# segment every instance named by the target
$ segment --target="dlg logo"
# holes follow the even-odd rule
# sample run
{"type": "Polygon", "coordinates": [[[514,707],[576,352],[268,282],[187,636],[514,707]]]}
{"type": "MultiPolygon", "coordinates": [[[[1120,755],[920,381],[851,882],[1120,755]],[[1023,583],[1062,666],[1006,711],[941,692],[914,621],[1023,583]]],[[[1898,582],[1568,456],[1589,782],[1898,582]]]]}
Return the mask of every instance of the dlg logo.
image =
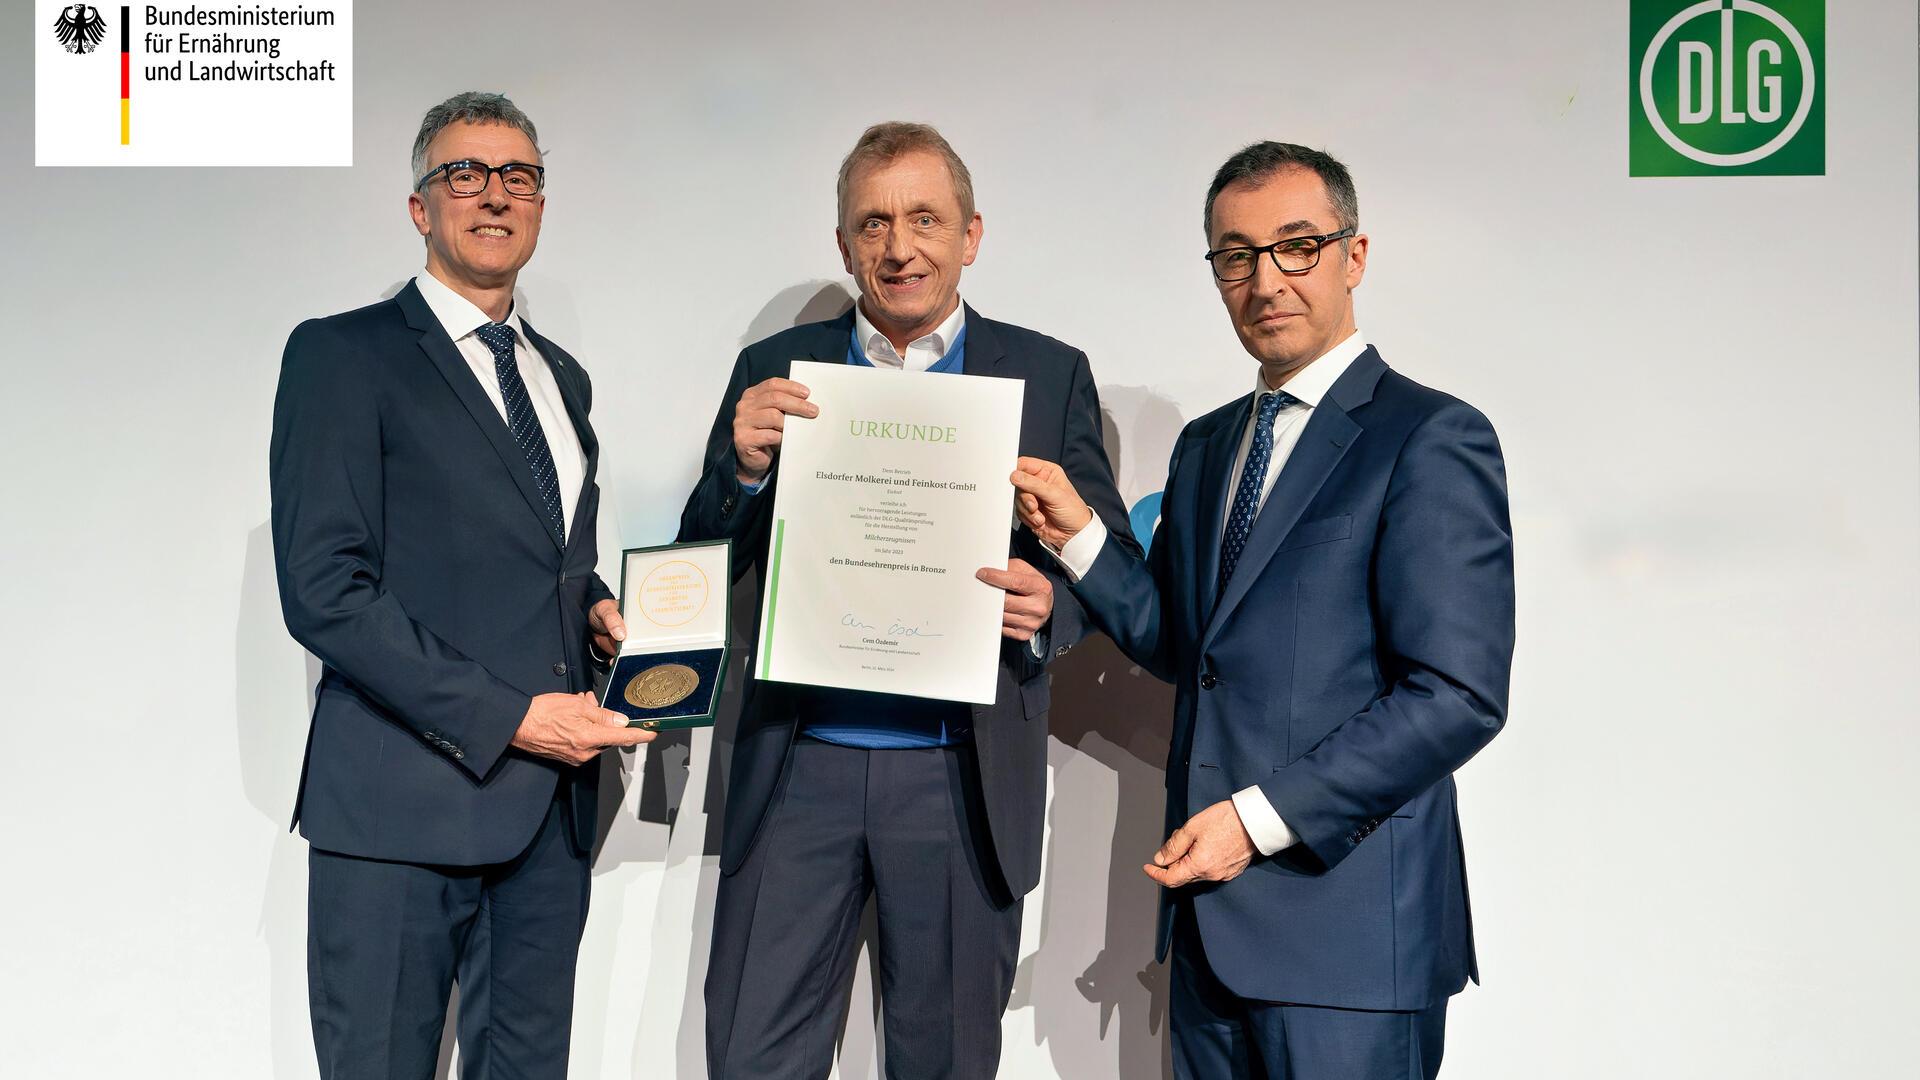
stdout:
{"type": "Polygon", "coordinates": [[[1816,175],[1824,173],[1824,0],[1633,0],[1631,13],[1630,176],[1765,175],[1816,175]]]}

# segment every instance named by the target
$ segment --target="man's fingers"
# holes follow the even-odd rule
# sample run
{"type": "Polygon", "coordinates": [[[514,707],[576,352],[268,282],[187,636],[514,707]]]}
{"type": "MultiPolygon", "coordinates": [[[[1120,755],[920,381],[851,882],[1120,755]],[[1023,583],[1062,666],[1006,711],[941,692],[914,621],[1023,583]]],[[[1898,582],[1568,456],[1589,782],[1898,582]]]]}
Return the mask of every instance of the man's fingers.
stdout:
{"type": "Polygon", "coordinates": [[[635,745],[653,740],[657,733],[645,728],[628,726],[628,719],[619,713],[610,713],[614,721],[598,725],[585,736],[586,744],[593,747],[614,747],[635,745]]]}
{"type": "Polygon", "coordinates": [[[1194,844],[1194,836],[1185,825],[1173,832],[1153,857],[1153,862],[1160,867],[1170,866],[1188,853],[1194,844]]]}
{"type": "Polygon", "coordinates": [[[1020,473],[1033,477],[1060,476],[1061,471],[1058,465],[1048,460],[1026,456],[1019,456],[1016,463],[1015,483],[1018,487],[1020,473]]]}
{"type": "Polygon", "coordinates": [[[786,414],[777,408],[758,408],[743,414],[740,420],[746,424],[749,434],[767,431],[783,431],[786,414]]]}
{"type": "Polygon", "coordinates": [[[605,629],[610,637],[615,641],[624,641],[626,636],[626,627],[623,619],[616,608],[611,608],[606,611],[604,621],[605,629]]]}
{"type": "Polygon", "coordinates": [[[1051,612],[1050,604],[1043,598],[1008,592],[1003,607],[1003,616],[1010,620],[1020,620],[1022,624],[1037,628],[1051,612]]]}
{"type": "Polygon", "coordinates": [[[615,730],[612,730],[601,745],[611,747],[629,747],[653,741],[657,736],[657,732],[644,728],[623,726],[615,730]]]}
{"type": "Polygon", "coordinates": [[[976,572],[977,579],[996,588],[1005,590],[1012,594],[1027,596],[1037,595],[1050,590],[1045,577],[1020,560],[1013,560],[1008,569],[1003,570],[991,567],[983,567],[976,572]]]}
{"type": "Polygon", "coordinates": [[[735,441],[736,451],[763,456],[770,456],[772,450],[782,442],[782,433],[779,429],[761,428],[749,428],[738,434],[735,441]]]}
{"type": "Polygon", "coordinates": [[[742,400],[743,408],[758,412],[772,412],[784,415],[789,414],[809,418],[817,417],[819,413],[818,406],[795,394],[775,392],[756,395],[742,400]]]}
{"type": "Polygon", "coordinates": [[[1181,887],[1195,880],[1195,876],[1186,863],[1182,862],[1170,867],[1163,868],[1150,863],[1143,865],[1142,870],[1153,880],[1164,887],[1171,888],[1181,887]]]}
{"type": "Polygon", "coordinates": [[[1006,590],[1015,590],[1019,580],[1015,573],[986,566],[976,571],[977,579],[995,588],[1006,590]]]}
{"type": "Polygon", "coordinates": [[[1036,496],[1057,495],[1056,485],[1049,480],[1038,475],[1024,471],[1017,470],[1010,475],[1010,482],[1025,499],[1037,501],[1036,496]]]}
{"type": "Polygon", "coordinates": [[[810,389],[802,383],[782,377],[771,377],[749,389],[748,395],[771,393],[785,394],[804,399],[810,396],[810,389]]]}

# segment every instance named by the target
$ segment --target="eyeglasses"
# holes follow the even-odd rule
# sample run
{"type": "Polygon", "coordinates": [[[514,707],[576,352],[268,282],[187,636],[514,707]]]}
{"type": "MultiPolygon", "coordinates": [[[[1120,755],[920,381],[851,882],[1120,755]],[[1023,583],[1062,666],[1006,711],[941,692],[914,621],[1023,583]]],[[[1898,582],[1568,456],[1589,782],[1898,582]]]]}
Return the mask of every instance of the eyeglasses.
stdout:
{"type": "Polygon", "coordinates": [[[1312,270],[1320,260],[1322,249],[1327,243],[1356,235],[1356,228],[1349,227],[1330,234],[1292,237],[1259,247],[1239,246],[1207,251],[1206,257],[1218,282],[1231,282],[1250,279],[1255,273],[1259,256],[1264,253],[1270,256],[1276,268],[1284,273],[1297,274],[1312,270]]]}
{"type": "Polygon", "coordinates": [[[477,195],[484,191],[494,173],[500,174],[503,189],[510,195],[521,198],[529,198],[541,191],[544,183],[544,167],[517,162],[494,166],[475,160],[456,160],[444,164],[428,172],[417,181],[415,189],[419,190],[437,175],[443,175],[450,192],[456,196],[465,197],[477,195]]]}

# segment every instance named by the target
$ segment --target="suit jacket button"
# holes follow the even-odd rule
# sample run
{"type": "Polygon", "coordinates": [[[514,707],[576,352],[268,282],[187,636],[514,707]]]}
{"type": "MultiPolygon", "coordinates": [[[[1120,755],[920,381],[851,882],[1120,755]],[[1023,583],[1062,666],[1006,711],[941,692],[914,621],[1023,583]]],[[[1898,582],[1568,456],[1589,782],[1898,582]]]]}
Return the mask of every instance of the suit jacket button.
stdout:
{"type": "Polygon", "coordinates": [[[1218,680],[1216,675],[1212,671],[1202,672],[1199,678],[1199,685],[1202,690],[1212,690],[1217,684],[1218,680]]]}
{"type": "Polygon", "coordinates": [[[1056,657],[1064,657],[1068,653],[1070,646],[1066,645],[1062,645],[1057,648],[1055,653],[1056,657]]]}
{"type": "Polygon", "coordinates": [[[723,500],[721,507],[722,515],[730,515],[735,508],[736,502],[733,497],[729,496],[723,500]]]}
{"type": "Polygon", "coordinates": [[[557,676],[563,676],[567,674],[568,670],[568,666],[563,662],[557,662],[552,665],[552,672],[557,676]]]}
{"type": "Polygon", "coordinates": [[[457,760],[464,758],[464,752],[458,749],[454,749],[452,752],[452,756],[457,760]]]}

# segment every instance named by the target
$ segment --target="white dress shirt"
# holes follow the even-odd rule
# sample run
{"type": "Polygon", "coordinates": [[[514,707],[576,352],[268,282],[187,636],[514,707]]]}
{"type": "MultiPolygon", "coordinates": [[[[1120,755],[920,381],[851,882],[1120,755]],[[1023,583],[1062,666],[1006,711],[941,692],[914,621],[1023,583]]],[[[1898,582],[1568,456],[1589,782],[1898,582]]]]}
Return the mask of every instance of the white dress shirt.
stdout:
{"type": "MultiPolygon", "coordinates": [[[[510,311],[505,321],[514,331],[516,364],[553,459],[561,500],[564,526],[570,535],[585,477],[584,452],[552,372],[530,340],[518,315],[510,311]]],[[[506,408],[492,351],[475,331],[493,321],[470,301],[426,271],[414,279],[422,295],[500,415],[503,422],[507,422],[506,408]]]]}
{"type": "MultiPolygon", "coordinates": [[[[1282,408],[1272,421],[1273,449],[1256,509],[1262,508],[1280,473],[1298,443],[1309,418],[1334,383],[1366,349],[1367,341],[1357,330],[1326,353],[1292,375],[1280,388],[1298,400],[1282,408]]],[[[1253,843],[1263,855],[1270,855],[1299,841],[1257,786],[1249,786],[1231,796],[1237,812],[1253,843]]],[[[1075,583],[1090,571],[1106,540],[1107,530],[1096,514],[1093,520],[1055,554],[1075,583]]],[[[1256,372],[1254,404],[1249,408],[1220,511],[1223,531],[1251,447],[1258,414],[1258,397],[1275,389],[1268,386],[1262,372],[1256,372]]]]}
{"type": "Polygon", "coordinates": [[[868,320],[857,302],[855,308],[855,337],[862,345],[867,359],[879,368],[917,372],[924,372],[944,356],[964,326],[965,304],[957,304],[953,313],[932,331],[909,342],[904,357],[897,351],[891,341],[868,320]]]}

